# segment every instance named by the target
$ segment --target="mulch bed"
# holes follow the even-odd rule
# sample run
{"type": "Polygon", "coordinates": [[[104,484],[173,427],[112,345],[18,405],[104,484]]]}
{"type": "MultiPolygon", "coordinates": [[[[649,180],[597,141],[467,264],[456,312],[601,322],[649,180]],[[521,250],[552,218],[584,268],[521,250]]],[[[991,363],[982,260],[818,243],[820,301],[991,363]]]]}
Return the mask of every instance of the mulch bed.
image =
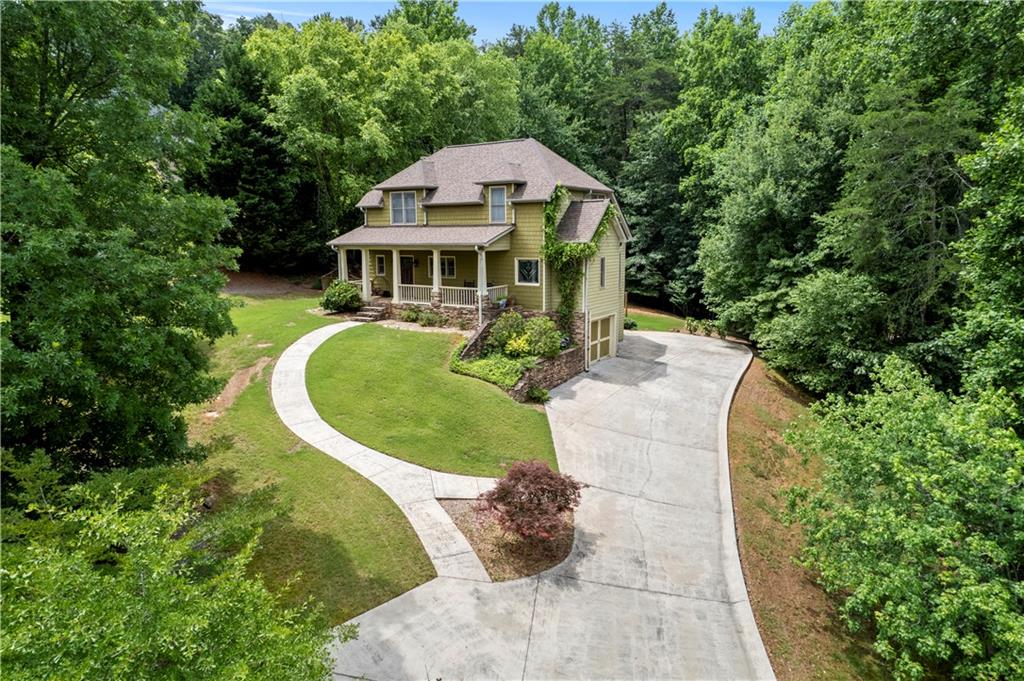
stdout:
{"type": "Polygon", "coordinates": [[[573,517],[571,512],[566,513],[564,529],[560,535],[549,541],[528,541],[504,532],[491,517],[476,510],[476,501],[471,499],[441,499],[439,502],[468,540],[493,581],[505,581],[537,574],[562,562],[571,552],[573,541],[573,517]]]}

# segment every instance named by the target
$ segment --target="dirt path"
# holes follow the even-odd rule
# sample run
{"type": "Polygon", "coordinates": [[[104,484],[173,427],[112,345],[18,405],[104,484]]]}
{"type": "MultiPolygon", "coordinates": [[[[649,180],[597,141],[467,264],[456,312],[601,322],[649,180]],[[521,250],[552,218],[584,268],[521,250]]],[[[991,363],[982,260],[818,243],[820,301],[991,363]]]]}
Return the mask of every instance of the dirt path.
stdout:
{"type": "Polygon", "coordinates": [[[273,360],[269,357],[262,357],[253,365],[235,372],[229,380],[219,395],[209,404],[209,408],[203,413],[204,418],[211,420],[218,417],[231,406],[244,389],[255,379],[261,375],[264,368],[273,360]]]}

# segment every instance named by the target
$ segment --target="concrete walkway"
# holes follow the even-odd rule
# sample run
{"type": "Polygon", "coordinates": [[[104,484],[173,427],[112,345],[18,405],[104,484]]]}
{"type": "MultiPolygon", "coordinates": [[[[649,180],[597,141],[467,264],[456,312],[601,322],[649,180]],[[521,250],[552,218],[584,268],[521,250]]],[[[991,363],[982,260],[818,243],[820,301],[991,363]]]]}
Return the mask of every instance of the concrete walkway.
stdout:
{"type": "MultiPolygon", "coordinates": [[[[538,576],[498,584],[451,573],[434,579],[360,616],[359,640],[334,648],[335,676],[374,679],[774,679],[751,613],[737,555],[730,494],[726,436],[729,402],[751,356],[745,347],[713,339],[668,333],[630,333],[620,347],[620,356],[596,364],[591,371],[553,390],[548,412],[561,469],[588,484],[577,514],[574,548],[567,561],[538,576]]],[[[279,383],[275,370],[273,392],[293,401],[305,396],[304,380],[279,383]]],[[[315,346],[340,329],[328,326],[298,341],[315,346]]],[[[311,432],[314,441],[289,424],[302,438],[327,451],[336,440],[311,432]]],[[[369,477],[389,493],[392,484],[373,468],[369,477]]],[[[359,463],[358,455],[347,455],[346,464],[359,463]]],[[[298,370],[293,359],[287,372],[298,370]]]]}
{"type": "Polygon", "coordinates": [[[407,517],[420,539],[439,576],[486,582],[492,581],[466,539],[436,499],[441,498],[474,498],[494,484],[493,479],[466,476],[437,472],[392,457],[360,444],[335,430],[320,417],[310,400],[306,387],[305,368],[311,354],[321,345],[336,334],[359,324],[355,322],[343,322],[314,330],[288,347],[276,363],[272,378],[271,390],[274,406],[283,423],[301,439],[348,466],[373,482],[392,498],[407,517]]]}

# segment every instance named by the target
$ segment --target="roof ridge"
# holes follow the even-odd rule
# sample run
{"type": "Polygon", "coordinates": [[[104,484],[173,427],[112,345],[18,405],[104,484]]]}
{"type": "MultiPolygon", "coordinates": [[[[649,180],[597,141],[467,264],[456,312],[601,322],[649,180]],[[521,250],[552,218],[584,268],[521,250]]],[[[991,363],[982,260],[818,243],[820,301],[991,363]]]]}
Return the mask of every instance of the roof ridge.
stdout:
{"type": "Polygon", "coordinates": [[[531,138],[511,138],[513,139],[496,140],[484,142],[471,143],[448,145],[432,153],[436,153],[445,149],[454,148],[461,148],[475,146],[479,146],[517,142],[522,142],[531,140],[536,141],[531,138]]]}
{"type": "Polygon", "coordinates": [[[540,151],[539,156],[543,164],[547,171],[550,178],[555,184],[557,186],[562,184],[561,180],[558,175],[554,172],[550,163],[548,156],[545,152],[556,153],[534,138],[531,137],[526,139],[534,144],[540,151]]]}

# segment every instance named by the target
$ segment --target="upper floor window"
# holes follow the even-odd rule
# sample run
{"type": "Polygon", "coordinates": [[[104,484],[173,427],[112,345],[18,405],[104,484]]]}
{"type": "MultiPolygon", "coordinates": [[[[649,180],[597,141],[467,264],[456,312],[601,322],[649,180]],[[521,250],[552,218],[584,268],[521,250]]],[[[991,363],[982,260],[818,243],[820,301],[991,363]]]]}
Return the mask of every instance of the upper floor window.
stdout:
{"type": "Polygon", "coordinates": [[[606,257],[602,256],[600,259],[600,287],[605,289],[606,285],[606,257]]]}
{"type": "Polygon", "coordinates": [[[506,187],[490,187],[490,223],[504,223],[506,220],[506,187]]]}
{"type": "Polygon", "coordinates": [[[391,224],[416,224],[416,195],[414,191],[407,191],[405,192],[390,192],[391,210],[391,224]]]}

